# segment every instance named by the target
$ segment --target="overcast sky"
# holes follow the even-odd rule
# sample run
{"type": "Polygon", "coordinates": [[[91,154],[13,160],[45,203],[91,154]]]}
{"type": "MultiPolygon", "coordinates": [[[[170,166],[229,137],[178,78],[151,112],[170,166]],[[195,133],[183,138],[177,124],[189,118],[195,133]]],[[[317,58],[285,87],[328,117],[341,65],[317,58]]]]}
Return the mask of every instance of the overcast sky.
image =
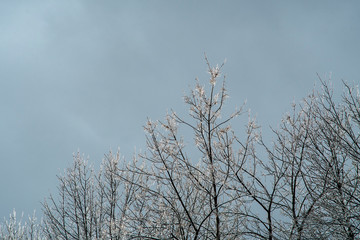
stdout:
{"type": "MultiPolygon", "coordinates": [[[[317,80],[316,72],[325,77],[331,73],[333,83],[341,89],[340,79],[358,83],[360,78],[360,1],[238,1],[217,1],[203,0],[183,1],[161,0],[97,1],[84,0],[12,1],[0,2],[0,170],[0,216],[7,216],[13,208],[28,215],[34,209],[40,212],[40,202],[51,193],[56,194],[57,181],[56,176],[72,163],[72,153],[79,150],[97,165],[109,149],[116,150],[118,146],[126,158],[130,159],[135,149],[144,149],[145,141],[143,126],[147,118],[160,119],[171,109],[185,115],[187,111],[181,100],[197,76],[206,83],[207,78],[204,51],[212,64],[221,63],[227,59],[223,72],[227,77],[227,85],[230,97],[227,107],[241,106],[245,99],[261,125],[267,129],[270,124],[275,127],[294,99],[298,101],[310,92],[317,80]]],[[[234,128],[241,129],[246,123],[239,121],[234,128]]]]}

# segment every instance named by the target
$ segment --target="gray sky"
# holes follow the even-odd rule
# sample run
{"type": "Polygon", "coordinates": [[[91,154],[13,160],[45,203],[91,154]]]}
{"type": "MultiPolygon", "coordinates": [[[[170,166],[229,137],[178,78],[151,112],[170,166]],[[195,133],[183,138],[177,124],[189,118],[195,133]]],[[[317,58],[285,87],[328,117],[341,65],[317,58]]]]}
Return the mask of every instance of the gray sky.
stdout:
{"type": "MultiPolygon", "coordinates": [[[[0,142],[0,216],[7,216],[13,208],[28,214],[34,209],[40,212],[40,202],[51,193],[56,193],[57,180],[56,176],[72,163],[72,152],[79,150],[89,156],[91,161],[98,165],[105,153],[119,146],[123,155],[130,159],[135,149],[144,149],[145,141],[143,126],[147,118],[161,119],[170,108],[180,113],[187,113],[186,107],[182,103],[182,97],[194,83],[195,76],[207,82],[206,65],[204,59],[205,51],[213,64],[220,63],[226,58],[227,62],[223,70],[227,77],[227,85],[230,97],[228,108],[239,106],[247,99],[248,105],[257,116],[259,122],[266,130],[270,124],[275,127],[294,99],[298,101],[309,93],[317,80],[316,72],[325,77],[332,72],[332,80],[338,87],[341,79],[359,84],[360,54],[360,1],[229,1],[211,1],[207,0],[181,1],[161,0],[97,1],[84,0],[64,1],[8,1],[0,2],[0,142]]],[[[246,122],[237,122],[235,128],[241,129],[246,122]]]]}

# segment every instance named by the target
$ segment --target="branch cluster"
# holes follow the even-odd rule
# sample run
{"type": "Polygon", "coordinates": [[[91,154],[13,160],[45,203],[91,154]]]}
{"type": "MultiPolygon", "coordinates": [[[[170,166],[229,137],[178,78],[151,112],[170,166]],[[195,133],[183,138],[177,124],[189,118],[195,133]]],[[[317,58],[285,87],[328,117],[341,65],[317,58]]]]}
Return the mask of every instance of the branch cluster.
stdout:
{"type": "MultiPolygon", "coordinates": [[[[74,156],[74,164],[59,177],[58,197],[49,196],[43,203],[44,217],[40,235],[35,235],[34,239],[137,239],[315,239],[358,239],[360,235],[360,136],[360,98],[358,89],[344,82],[344,92],[340,103],[336,103],[329,83],[321,80],[322,90],[313,92],[299,104],[293,104],[292,112],[284,116],[278,129],[273,130],[275,138],[272,144],[265,143],[255,119],[250,117],[242,134],[236,134],[230,123],[245,111],[241,108],[228,116],[221,116],[227,94],[224,80],[218,85],[222,66],[211,67],[206,58],[210,75],[209,84],[202,86],[197,79],[195,87],[184,100],[189,107],[191,120],[186,120],[174,112],[169,113],[163,121],[148,121],[144,128],[147,134],[147,151],[134,157],[129,163],[120,158],[119,152],[106,154],[100,169],[97,173],[79,153],[74,156]],[[193,138],[185,141],[180,132],[184,129],[192,130],[193,138]]],[[[22,227],[16,227],[16,218],[1,227],[2,239],[22,239],[20,235],[26,232],[22,227]]]]}

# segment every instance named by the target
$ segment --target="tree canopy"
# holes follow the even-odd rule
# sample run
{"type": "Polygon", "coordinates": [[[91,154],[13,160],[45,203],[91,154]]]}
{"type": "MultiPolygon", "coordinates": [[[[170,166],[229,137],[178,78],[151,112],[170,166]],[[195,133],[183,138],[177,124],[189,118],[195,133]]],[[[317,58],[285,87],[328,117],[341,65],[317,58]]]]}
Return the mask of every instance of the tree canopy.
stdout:
{"type": "Polygon", "coordinates": [[[164,120],[154,121],[149,119],[144,127],[146,134],[147,149],[130,160],[122,158],[119,151],[106,154],[99,171],[95,170],[80,153],[74,155],[74,162],[63,174],[58,176],[59,184],[56,195],[51,195],[43,201],[43,220],[38,224],[34,216],[24,223],[16,219],[15,211],[0,227],[0,239],[202,239],[358,239],[360,235],[360,139],[360,96],[358,87],[343,82],[343,93],[340,100],[335,99],[330,82],[319,80],[322,89],[313,91],[299,103],[293,104],[290,112],[284,115],[278,128],[273,129],[273,142],[268,143],[263,140],[260,127],[255,119],[249,115],[248,121],[242,130],[237,117],[247,113],[244,105],[227,116],[223,110],[228,96],[221,66],[211,66],[206,58],[210,77],[208,83],[204,84],[197,80],[194,89],[183,99],[189,110],[189,117],[181,116],[174,112],[168,113],[164,120]],[[183,135],[184,130],[193,134],[183,135]]]}

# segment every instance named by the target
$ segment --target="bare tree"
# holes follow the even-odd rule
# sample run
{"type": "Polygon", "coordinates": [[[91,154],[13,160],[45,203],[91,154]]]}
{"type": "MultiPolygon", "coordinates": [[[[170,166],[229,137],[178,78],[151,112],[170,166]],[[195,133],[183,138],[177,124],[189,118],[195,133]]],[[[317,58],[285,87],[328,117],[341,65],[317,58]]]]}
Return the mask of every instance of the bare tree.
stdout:
{"type": "Polygon", "coordinates": [[[281,175],[280,189],[278,187],[279,201],[275,203],[281,210],[283,218],[281,231],[284,238],[295,239],[303,239],[309,232],[309,234],[316,230],[312,217],[319,201],[325,193],[327,189],[327,181],[328,167],[322,168],[317,161],[317,156],[314,152],[313,141],[319,137],[315,125],[316,122],[312,113],[313,101],[300,105],[300,111],[295,110],[297,105],[293,104],[293,110],[292,114],[286,115],[283,120],[279,130],[274,130],[276,141],[272,149],[267,148],[270,160],[274,163],[272,169],[274,175],[281,175]]]}
{"type": "Polygon", "coordinates": [[[314,91],[309,97],[305,98],[298,111],[294,110],[292,115],[286,115],[280,129],[276,131],[277,141],[272,150],[268,150],[270,158],[283,165],[284,183],[280,190],[282,198],[279,205],[286,220],[284,224],[286,236],[291,239],[355,239],[359,234],[359,160],[360,153],[359,148],[359,107],[360,99],[356,88],[350,86],[344,82],[345,91],[341,102],[337,104],[333,95],[333,91],[327,82],[320,80],[322,87],[320,92],[314,91]]]}
{"type": "Polygon", "coordinates": [[[15,208],[10,215],[8,220],[4,220],[4,222],[0,223],[0,239],[5,240],[28,240],[26,239],[34,240],[38,240],[45,239],[42,234],[42,229],[41,224],[36,217],[35,210],[32,216],[29,216],[27,220],[24,220],[23,213],[19,219],[15,210],[15,208]]]}
{"type": "Polygon", "coordinates": [[[43,204],[44,221],[46,234],[49,239],[90,239],[102,237],[101,236],[102,231],[101,226],[98,222],[102,217],[102,212],[98,210],[96,186],[95,177],[92,167],[88,166],[88,161],[78,153],[74,157],[74,162],[72,167],[66,170],[64,176],[57,176],[60,182],[59,191],[59,197],[56,198],[51,195],[43,204]]]}
{"type": "Polygon", "coordinates": [[[126,169],[125,159],[121,159],[119,151],[114,155],[111,151],[108,155],[105,155],[105,158],[101,166],[100,172],[97,179],[98,181],[98,203],[101,207],[99,210],[101,218],[100,221],[102,225],[102,233],[101,238],[106,239],[124,239],[129,238],[131,231],[134,227],[132,223],[137,216],[137,212],[134,206],[137,200],[141,201],[136,194],[139,190],[141,183],[142,175],[135,175],[126,169]]]}
{"type": "Polygon", "coordinates": [[[131,229],[131,221],[135,212],[132,206],[135,199],[135,194],[138,188],[135,184],[138,184],[139,180],[126,169],[125,160],[120,157],[119,150],[115,155],[110,151],[105,157],[100,167],[100,171],[96,174],[93,168],[83,156],[78,153],[74,156],[74,162],[72,167],[67,169],[64,175],[58,177],[60,182],[59,191],[59,196],[56,198],[51,195],[43,204],[44,222],[44,230],[45,234],[48,239],[125,239],[129,234],[129,229],[131,229]]]}
{"type": "Polygon", "coordinates": [[[142,190],[143,209],[147,209],[139,222],[140,229],[134,236],[139,238],[160,239],[237,239],[243,237],[258,239],[275,239],[275,229],[278,222],[274,215],[278,205],[274,204],[279,200],[277,192],[280,185],[281,173],[273,175],[277,170],[273,170],[271,165],[258,158],[255,149],[261,138],[255,119],[249,119],[242,137],[237,137],[230,124],[232,120],[243,112],[242,108],[227,116],[222,116],[226,96],[225,81],[219,84],[220,71],[222,66],[211,67],[207,60],[210,77],[208,90],[197,81],[195,89],[191,91],[190,95],[185,97],[185,103],[190,107],[190,120],[185,120],[174,112],[167,115],[165,121],[148,121],[145,130],[148,134],[147,141],[148,151],[140,156],[141,160],[128,169],[132,172],[145,177],[146,181],[140,186],[142,190]],[[194,137],[187,141],[178,133],[182,130],[190,130],[194,137]]]}
{"type": "Polygon", "coordinates": [[[265,240],[288,239],[358,239],[360,235],[360,98],[359,89],[344,82],[344,93],[338,104],[330,84],[320,79],[322,90],[313,92],[299,104],[293,104],[292,112],[284,116],[278,129],[273,129],[274,137],[273,144],[264,143],[258,123],[250,114],[243,130],[231,126],[237,117],[245,112],[242,107],[231,114],[224,114],[224,106],[227,96],[224,79],[220,80],[222,66],[212,67],[206,59],[210,76],[209,83],[203,86],[197,79],[195,88],[184,99],[189,109],[189,116],[181,116],[173,111],[167,115],[164,121],[148,121],[144,128],[147,134],[147,151],[135,156],[128,164],[118,153],[106,155],[97,174],[80,153],[74,155],[74,163],[59,179],[58,197],[50,196],[43,204],[44,222],[41,234],[35,221],[31,220],[26,227],[18,224],[14,214],[6,224],[1,226],[2,239],[37,239],[43,237],[47,239],[212,239],[261,239],[265,240]]]}
{"type": "Polygon", "coordinates": [[[336,103],[333,95],[333,91],[326,82],[322,81],[322,93],[317,95],[316,102],[312,113],[316,121],[316,129],[317,134],[312,141],[312,146],[317,157],[315,161],[311,161],[319,167],[322,166],[322,182],[326,182],[327,188],[325,196],[322,198],[320,207],[317,215],[322,217],[318,220],[321,224],[331,236],[343,237],[346,239],[354,239],[358,237],[360,233],[359,224],[360,224],[359,217],[360,204],[359,199],[359,160],[360,156],[359,131],[359,126],[360,115],[358,114],[360,101],[357,89],[350,87],[347,83],[343,83],[345,90],[340,103],[336,103]],[[357,90],[357,93],[353,92],[357,90]]]}

